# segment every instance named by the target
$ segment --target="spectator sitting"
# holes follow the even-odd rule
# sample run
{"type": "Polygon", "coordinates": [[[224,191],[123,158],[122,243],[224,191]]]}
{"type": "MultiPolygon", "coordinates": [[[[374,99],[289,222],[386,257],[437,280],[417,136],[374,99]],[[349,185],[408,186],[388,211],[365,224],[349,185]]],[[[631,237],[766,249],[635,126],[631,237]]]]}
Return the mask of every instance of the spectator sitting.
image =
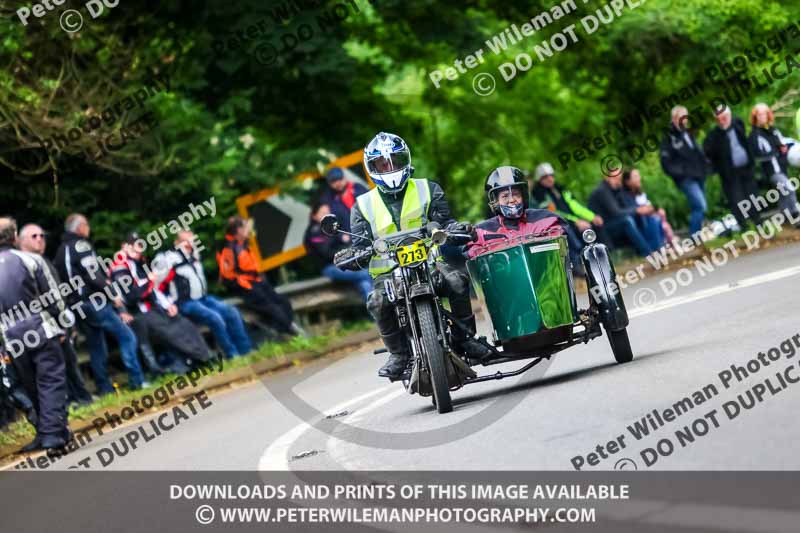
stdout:
{"type": "Polygon", "coordinates": [[[365,302],[372,289],[372,279],[367,270],[345,271],[338,268],[333,264],[334,255],[339,251],[348,247],[350,242],[350,236],[342,234],[331,236],[325,235],[321,229],[321,219],[331,213],[328,205],[319,203],[312,206],[311,221],[306,231],[304,239],[305,248],[321,270],[322,275],[334,281],[339,281],[353,284],[360,292],[365,302]]]}
{"type": "Polygon", "coordinates": [[[719,174],[722,186],[729,208],[735,217],[741,230],[745,231],[747,219],[751,219],[753,223],[760,225],[761,221],[758,210],[749,210],[745,213],[739,206],[740,202],[758,194],[754,176],[754,162],[750,152],[745,125],[741,119],[733,116],[729,107],[723,105],[715,114],[718,125],[707,136],[703,144],[705,152],[711,162],[713,170],[719,174]]]}
{"type": "Polygon", "coordinates": [[[335,214],[340,224],[341,229],[350,232],[350,214],[357,197],[362,194],[368,192],[368,189],[360,183],[354,183],[346,178],[343,170],[337,166],[329,170],[325,177],[327,186],[320,195],[320,202],[328,205],[332,214],[335,214]]]}
{"type": "Polygon", "coordinates": [[[582,263],[579,259],[580,250],[585,246],[581,236],[585,230],[592,229],[596,232],[598,241],[607,245],[610,244],[604,228],[604,222],[602,218],[576,200],[570,191],[566,190],[555,181],[555,171],[550,163],[545,162],[537,166],[535,173],[536,183],[531,193],[533,206],[555,212],[568,222],[567,234],[572,262],[577,270],[576,274],[584,276],[582,263]]]}
{"type": "MultiPolygon", "coordinates": [[[[668,220],[665,210],[662,208],[657,208],[653,207],[656,211],[650,215],[638,215],[641,223],[640,227],[648,238],[651,243],[658,244],[658,248],[662,247],[665,241],[672,242],[674,238],[674,232],[668,220]]],[[[623,172],[623,184],[626,190],[633,199],[636,206],[653,206],[643,189],[640,171],[636,167],[623,172]]]]}
{"type": "Polygon", "coordinates": [[[225,233],[226,242],[223,249],[216,255],[222,284],[232,293],[242,298],[245,306],[254,310],[269,324],[282,333],[292,335],[302,333],[293,322],[293,311],[289,300],[276,292],[267,280],[258,270],[256,261],[249,249],[248,242],[251,231],[251,224],[240,216],[229,217],[225,233]]]}
{"type": "Polygon", "coordinates": [[[157,275],[158,290],[166,295],[171,303],[176,304],[180,313],[195,322],[203,324],[209,328],[226,358],[248,354],[252,348],[240,314],[237,309],[208,294],[206,279],[198,251],[194,247],[194,234],[188,230],[182,230],[177,234],[174,249],[160,253],[153,259],[153,270],[157,275]]]}
{"type": "MultiPolygon", "coordinates": [[[[92,396],[87,389],[83,380],[78,363],[77,356],[72,339],[71,331],[67,331],[61,346],[65,361],[67,392],[67,402],[87,405],[93,402],[92,396]]],[[[35,224],[27,224],[20,229],[18,243],[20,250],[40,256],[58,285],[61,281],[55,266],[43,255],[46,248],[46,235],[43,229],[35,224]]]]}
{"type": "MultiPolygon", "coordinates": [[[[780,194],[778,202],[781,210],[793,219],[797,219],[798,213],[796,194],[788,178],[787,146],[783,143],[781,134],[774,126],[774,115],[769,106],[763,103],[759,103],[752,110],[750,119],[753,127],[748,142],[755,161],[759,165],[762,173],[772,186],[777,188],[780,194]]],[[[800,226],[797,222],[796,227],[800,226]]]]}
{"type": "Polygon", "coordinates": [[[4,321],[0,327],[0,356],[10,358],[21,384],[32,401],[36,416],[36,438],[22,449],[26,452],[41,449],[61,449],[73,438],[67,426],[65,365],[60,343],[65,333],[56,320],[66,308],[58,287],[41,257],[13,249],[17,236],[16,222],[11,217],[2,217],[0,224],[0,313],[14,317],[14,308],[18,314],[20,308],[32,309],[35,302],[39,311],[27,313],[15,321],[4,321]],[[53,298],[41,299],[45,294],[53,294],[53,298]]]}
{"type": "Polygon", "coordinates": [[[690,209],[689,231],[693,235],[701,229],[707,207],[705,195],[705,181],[710,166],[702,150],[688,129],[689,121],[688,110],[682,106],[677,106],[672,109],[672,123],[661,144],[660,151],[660,160],[663,171],[674,180],[675,184],[684,194],[687,198],[690,209]]]}
{"type": "Polygon", "coordinates": [[[636,215],[652,215],[655,211],[651,205],[637,207],[634,201],[622,188],[622,169],[609,169],[603,180],[590,195],[588,205],[591,210],[603,218],[605,229],[615,245],[632,245],[638,254],[646,257],[659,248],[650,242],[641,231],[636,219],[636,215]]]}
{"type": "Polygon", "coordinates": [[[145,387],[144,376],[137,355],[137,344],[135,335],[127,324],[133,321],[133,317],[126,312],[123,301],[118,297],[107,303],[104,292],[110,283],[88,238],[91,230],[88,220],[81,214],[72,214],[67,217],[65,224],[65,231],[54,261],[61,279],[70,280],[74,277],[79,277],[82,282],[77,291],[70,294],[67,298],[70,305],[80,304],[80,315],[79,325],[86,335],[93,373],[98,394],[107,394],[115,392],[108,376],[106,366],[108,355],[105,333],[112,335],[119,344],[123,362],[128,371],[128,385],[134,389],[145,387]],[[90,297],[100,293],[102,305],[97,309],[90,297]]]}
{"type": "Polygon", "coordinates": [[[141,239],[135,231],[126,237],[119,252],[115,256],[110,271],[111,281],[119,282],[128,277],[133,281],[123,297],[127,310],[134,318],[130,325],[136,335],[143,359],[151,372],[157,374],[163,374],[171,371],[182,375],[189,370],[183,359],[188,358],[198,362],[207,362],[210,358],[209,350],[200,333],[191,321],[179,315],[177,306],[168,300],[164,294],[156,290],[156,274],[146,269],[142,255],[135,243],[141,239]],[[168,349],[170,355],[178,355],[169,368],[164,368],[158,361],[154,345],[168,349]]]}

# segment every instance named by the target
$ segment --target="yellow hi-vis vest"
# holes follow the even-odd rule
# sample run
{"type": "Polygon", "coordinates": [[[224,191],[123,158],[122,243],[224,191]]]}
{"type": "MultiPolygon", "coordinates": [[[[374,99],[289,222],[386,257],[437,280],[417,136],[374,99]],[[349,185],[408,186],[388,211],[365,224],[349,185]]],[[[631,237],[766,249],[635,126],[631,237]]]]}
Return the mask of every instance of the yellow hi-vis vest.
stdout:
{"type": "MultiPolygon", "coordinates": [[[[401,228],[397,228],[393,220],[391,213],[384,203],[377,189],[373,189],[357,198],[357,204],[362,214],[369,224],[372,232],[373,239],[382,238],[394,233],[423,227],[428,221],[428,213],[431,201],[430,185],[426,179],[410,179],[405,191],[400,220],[401,228]]],[[[394,260],[375,255],[370,259],[369,272],[373,278],[391,271],[396,265],[394,260]]]]}

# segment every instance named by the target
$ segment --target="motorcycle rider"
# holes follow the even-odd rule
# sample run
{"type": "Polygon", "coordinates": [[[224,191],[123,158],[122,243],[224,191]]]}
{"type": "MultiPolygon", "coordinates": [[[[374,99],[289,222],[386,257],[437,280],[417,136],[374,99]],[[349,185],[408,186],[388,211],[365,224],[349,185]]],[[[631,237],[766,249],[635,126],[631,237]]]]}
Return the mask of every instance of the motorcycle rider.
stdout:
{"type": "MultiPolygon", "coordinates": [[[[375,320],[385,346],[390,353],[388,360],[378,372],[379,376],[394,379],[401,377],[410,361],[410,350],[405,333],[401,329],[394,309],[385,292],[384,281],[390,278],[395,263],[391,260],[363,253],[373,239],[383,238],[395,232],[424,227],[429,222],[435,222],[452,232],[471,233],[471,225],[456,222],[453,218],[443,190],[437,183],[422,179],[411,179],[413,170],[409,148],[403,139],[396,135],[382,132],[376,135],[364,149],[364,165],[376,188],[359,196],[351,213],[351,232],[364,238],[354,237],[351,247],[337,252],[333,262],[342,268],[355,269],[368,267],[373,280],[373,289],[368,298],[367,308],[375,320]],[[363,258],[346,264],[341,263],[359,256],[363,258]]],[[[437,288],[443,295],[448,297],[454,317],[468,330],[468,334],[458,328],[453,328],[454,346],[471,358],[482,359],[492,352],[474,339],[475,320],[470,301],[468,275],[445,261],[437,262],[438,277],[437,288]]]]}
{"type": "Polygon", "coordinates": [[[528,208],[528,184],[522,171],[513,166],[502,166],[493,170],[486,178],[485,187],[490,209],[496,216],[474,226],[478,237],[465,246],[465,256],[472,258],[496,244],[502,244],[510,237],[538,233],[567,234],[569,226],[566,220],[556,213],[549,210],[528,208]]]}

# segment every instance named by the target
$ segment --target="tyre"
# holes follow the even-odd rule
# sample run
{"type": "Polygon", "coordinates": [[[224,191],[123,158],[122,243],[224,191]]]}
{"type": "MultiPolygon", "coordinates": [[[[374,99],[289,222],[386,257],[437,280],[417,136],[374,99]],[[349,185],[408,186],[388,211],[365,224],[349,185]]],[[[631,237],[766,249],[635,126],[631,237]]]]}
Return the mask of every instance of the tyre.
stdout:
{"type": "Polygon", "coordinates": [[[626,328],[618,331],[611,331],[606,328],[606,333],[608,337],[610,345],[616,361],[620,364],[630,362],[633,358],[632,350],[626,328]]]}
{"type": "Polygon", "coordinates": [[[450,393],[444,351],[438,340],[438,333],[431,300],[419,300],[416,307],[420,326],[422,349],[426,355],[433,388],[433,402],[440,414],[451,412],[453,408],[450,393]]]}

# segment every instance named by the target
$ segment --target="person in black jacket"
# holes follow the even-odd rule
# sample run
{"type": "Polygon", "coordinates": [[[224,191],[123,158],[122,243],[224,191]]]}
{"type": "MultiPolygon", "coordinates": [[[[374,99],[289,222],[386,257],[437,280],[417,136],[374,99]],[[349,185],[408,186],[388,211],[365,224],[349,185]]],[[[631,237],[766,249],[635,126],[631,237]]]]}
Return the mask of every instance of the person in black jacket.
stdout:
{"type": "Polygon", "coordinates": [[[688,130],[689,121],[688,110],[682,106],[676,106],[672,111],[672,121],[669,129],[665,135],[660,148],[660,160],[663,171],[674,180],[675,184],[686,196],[689,203],[690,210],[689,231],[693,234],[701,229],[707,207],[705,195],[705,180],[709,172],[709,164],[704,153],[692,134],[688,130]]]}
{"type": "Polygon", "coordinates": [[[753,127],[749,139],[749,146],[755,160],[764,176],[780,193],[779,203],[780,209],[793,218],[798,218],[798,209],[796,195],[788,178],[788,163],[787,156],[788,148],[783,142],[781,133],[774,126],[774,115],[769,106],[763,103],[758,103],[751,112],[751,123],[753,127]]]}
{"type": "Polygon", "coordinates": [[[188,369],[182,359],[187,358],[199,362],[207,362],[210,358],[210,353],[199,331],[190,320],[179,315],[177,306],[168,300],[166,296],[157,290],[156,284],[157,274],[146,268],[141,252],[135,244],[140,238],[138,233],[132,232],[125,238],[120,251],[116,254],[109,274],[112,281],[122,284],[126,276],[134,281],[122,297],[128,311],[135,319],[129,324],[136,335],[140,352],[146,365],[153,374],[161,374],[171,371],[184,374],[188,369]],[[178,355],[179,359],[173,362],[169,369],[162,366],[157,359],[155,347],[163,348],[172,354],[178,355]]]}
{"type": "Polygon", "coordinates": [[[76,311],[79,316],[79,324],[86,335],[90,356],[92,369],[98,394],[114,393],[114,388],[108,376],[106,366],[108,355],[105,333],[112,335],[119,343],[122,360],[128,372],[128,385],[135,390],[145,385],[143,372],[137,356],[137,343],[135,335],[128,325],[134,319],[125,309],[124,303],[114,290],[92,245],[88,240],[91,230],[89,223],[85,216],[78,214],[72,214],[67,217],[62,242],[56,254],[55,263],[61,279],[68,280],[78,277],[82,282],[78,290],[70,294],[68,301],[72,306],[77,303],[76,311]]]}
{"type": "Polygon", "coordinates": [[[309,255],[316,263],[320,270],[322,275],[334,281],[344,282],[353,284],[360,292],[365,302],[372,289],[372,279],[368,272],[363,270],[353,271],[341,270],[332,263],[336,253],[348,247],[350,242],[350,236],[343,234],[337,234],[337,236],[329,236],[324,234],[321,229],[321,221],[323,217],[331,213],[330,207],[323,203],[312,204],[310,224],[305,233],[304,244],[309,255]]]}
{"type": "Polygon", "coordinates": [[[729,107],[725,106],[718,109],[716,113],[717,126],[708,134],[703,144],[704,151],[711,163],[714,172],[720,175],[722,187],[730,209],[742,230],[746,229],[746,223],[748,219],[759,225],[761,221],[758,211],[746,213],[741,210],[738,204],[750,196],[758,193],[754,178],[754,162],[750,152],[745,125],[741,119],[733,116],[729,107]]]}
{"type": "Polygon", "coordinates": [[[72,438],[67,426],[65,363],[60,344],[66,333],[58,323],[66,307],[61,298],[58,287],[41,257],[14,249],[17,238],[17,229],[15,219],[3,216],[0,221],[0,308],[3,318],[0,328],[0,356],[12,359],[12,364],[36,412],[36,438],[23,451],[63,448],[72,438]]]}
{"type": "Polygon", "coordinates": [[[631,244],[640,256],[648,256],[659,248],[654,241],[650,243],[637,222],[637,216],[641,215],[645,216],[654,214],[655,210],[652,205],[637,206],[635,200],[624,190],[622,181],[623,171],[619,169],[609,169],[604,179],[589,196],[588,207],[595,213],[603,218],[605,228],[609,236],[615,244],[631,244]]]}
{"type": "MultiPolygon", "coordinates": [[[[64,340],[61,345],[65,358],[67,391],[67,402],[87,405],[93,402],[92,396],[86,388],[78,363],[77,354],[73,345],[71,328],[69,328],[64,340]]],[[[56,268],[44,255],[47,235],[41,227],[35,224],[27,224],[19,230],[18,246],[20,250],[40,256],[50,271],[55,281],[60,284],[60,277],[56,268]]]]}

